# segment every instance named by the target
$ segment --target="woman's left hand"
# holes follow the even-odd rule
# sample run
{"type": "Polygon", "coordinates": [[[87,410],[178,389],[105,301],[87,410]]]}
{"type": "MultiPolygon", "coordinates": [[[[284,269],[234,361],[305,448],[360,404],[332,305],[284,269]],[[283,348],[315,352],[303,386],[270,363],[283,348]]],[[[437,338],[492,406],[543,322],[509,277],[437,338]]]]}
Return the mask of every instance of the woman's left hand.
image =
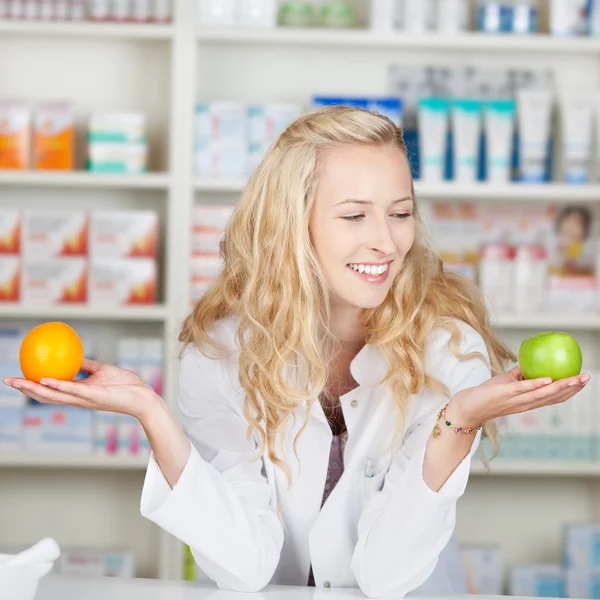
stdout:
{"type": "Polygon", "coordinates": [[[462,390],[452,398],[448,406],[447,413],[453,422],[460,424],[464,428],[477,427],[482,424],[500,417],[536,409],[545,406],[564,402],[579,392],[590,379],[590,375],[585,373],[553,382],[548,378],[525,380],[520,369],[518,365],[509,371],[492,378],[480,385],[462,390]]]}

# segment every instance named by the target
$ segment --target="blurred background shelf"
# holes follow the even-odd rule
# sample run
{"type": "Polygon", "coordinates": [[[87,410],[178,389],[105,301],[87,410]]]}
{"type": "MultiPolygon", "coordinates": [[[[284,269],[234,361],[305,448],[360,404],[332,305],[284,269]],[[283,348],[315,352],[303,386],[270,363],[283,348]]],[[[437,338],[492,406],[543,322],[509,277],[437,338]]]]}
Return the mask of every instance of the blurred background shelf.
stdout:
{"type": "Polygon", "coordinates": [[[14,453],[0,453],[0,468],[41,468],[64,469],[86,469],[109,470],[124,470],[141,471],[146,469],[148,464],[148,457],[140,456],[115,456],[56,454],[52,455],[42,454],[14,453]]]}
{"type": "Polygon", "coordinates": [[[168,310],[164,305],[148,306],[135,306],[107,308],[87,306],[68,306],[42,307],[0,304],[0,319],[5,318],[65,319],[89,320],[94,321],[115,321],[164,322],[168,315],[168,310]]]}
{"type": "Polygon", "coordinates": [[[479,459],[474,457],[471,468],[471,474],[477,476],[481,475],[493,477],[502,476],[511,476],[534,477],[540,476],[571,477],[588,477],[593,478],[600,477],[600,462],[536,461],[512,461],[496,459],[492,460],[487,468],[479,459]]]}
{"type": "Polygon", "coordinates": [[[172,25],[162,24],[101,23],[91,22],[59,22],[15,20],[0,20],[0,34],[5,35],[11,34],[16,35],[51,35],[56,36],[114,38],[160,40],[171,40],[174,31],[172,25]]]}
{"type": "Polygon", "coordinates": [[[492,325],[498,327],[516,329],[551,329],[560,328],[574,330],[600,331],[600,316],[592,313],[576,313],[572,314],[568,313],[527,313],[525,314],[500,314],[491,318],[492,325]]]}
{"type": "Polygon", "coordinates": [[[66,172],[52,171],[8,171],[0,170],[0,185],[13,186],[88,188],[144,189],[165,190],[170,186],[170,176],[166,173],[150,173],[142,175],[131,175],[125,174],[121,175],[103,174],[81,171],[66,172]]]}
{"type": "Polygon", "coordinates": [[[338,30],[326,28],[301,29],[297,28],[255,29],[198,27],[197,38],[199,42],[208,43],[286,45],[341,47],[347,47],[355,49],[376,48],[399,48],[453,51],[489,51],[546,53],[596,54],[600,53],[600,41],[592,38],[559,38],[544,34],[528,35],[515,35],[468,33],[453,35],[438,34],[434,35],[373,32],[367,29],[356,29],[338,30]]]}
{"type": "MultiPolygon", "coordinates": [[[[475,184],[464,184],[451,182],[429,183],[415,181],[415,189],[419,198],[428,199],[443,199],[474,200],[483,202],[500,200],[504,201],[515,202],[526,200],[544,202],[578,203],[600,201],[600,185],[570,185],[557,183],[543,184],[527,184],[517,183],[502,185],[481,183],[475,184]]],[[[194,184],[196,192],[208,192],[237,193],[243,191],[247,180],[240,179],[196,178],[194,184]]]]}

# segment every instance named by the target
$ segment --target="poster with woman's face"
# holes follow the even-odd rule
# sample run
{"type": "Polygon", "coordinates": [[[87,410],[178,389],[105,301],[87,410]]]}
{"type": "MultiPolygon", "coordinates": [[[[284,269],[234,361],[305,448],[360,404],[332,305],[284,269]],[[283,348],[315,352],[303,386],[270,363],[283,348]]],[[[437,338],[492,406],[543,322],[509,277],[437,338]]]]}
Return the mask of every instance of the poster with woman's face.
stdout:
{"type": "Polygon", "coordinates": [[[593,215],[587,207],[573,207],[564,207],[557,215],[551,240],[550,265],[550,272],[554,275],[594,275],[595,271],[596,241],[593,224],[593,215]]]}

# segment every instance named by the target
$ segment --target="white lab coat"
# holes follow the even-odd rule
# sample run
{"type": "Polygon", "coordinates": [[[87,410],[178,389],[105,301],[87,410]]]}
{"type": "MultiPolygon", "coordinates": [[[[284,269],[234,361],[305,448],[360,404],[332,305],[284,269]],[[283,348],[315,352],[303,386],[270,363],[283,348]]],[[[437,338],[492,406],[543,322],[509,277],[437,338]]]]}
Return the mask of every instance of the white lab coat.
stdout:
{"type": "MultiPolygon", "coordinates": [[[[237,354],[226,360],[211,360],[194,348],[188,348],[181,361],[179,402],[183,426],[194,447],[177,485],[171,490],[153,456],[149,463],[141,499],[141,514],[190,546],[197,564],[220,588],[239,591],[258,591],[268,584],[307,585],[311,563],[317,587],[358,587],[369,597],[402,597],[409,593],[434,595],[467,592],[454,537],[456,503],[465,490],[472,454],[479,441],[479,433],[470,453],[436,494],[421,479],[425,448],[440,409],[448,400],[426,388],[411,399],[403,441],[395,454],[383,453],[392,433],[397,410],[387,386],[377,385],[388,369],[382,352],[366,344],[351,363],[350,370],[359,387],[340,398],[348,433],[343,475],[321,509],[332,434],[319,402],[314,403],[309,423],[297,442],[298,463],[291,444],[306,415],[304,406],[297,408],[295,423],[290,423],[285,448],[286,460],[293,473],[293,483],[283,505],[283,526],[277,514],[277,502],[286,488],[285,476],[265,455],[257,461],[257,439],[246,440],[247,425],[243,416],[243,389],[238,381],[237,354]],[[368,457],[372,460],[374,477],[364,477],[368,457]]],[[[491,377],[489,367],[480,359],[460,361],[448,350],[449,332],[440,328],[428,336],[425,371],[444,383],[452,393],[480,384],[491,377]]],[[[463,335],[462,352],[480,352],[489,359],[481,336],[463,322],[458,322],[463,335]]],[[[238,320],[232,316],[214,325],[213,336],[233,349],[238,320]]]]}

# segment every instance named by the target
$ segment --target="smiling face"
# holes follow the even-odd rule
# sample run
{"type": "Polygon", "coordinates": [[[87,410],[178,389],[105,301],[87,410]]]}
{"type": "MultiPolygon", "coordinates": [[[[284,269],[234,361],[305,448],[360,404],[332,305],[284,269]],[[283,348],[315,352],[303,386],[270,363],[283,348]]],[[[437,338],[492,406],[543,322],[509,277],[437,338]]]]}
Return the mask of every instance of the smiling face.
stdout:
{"type": "Polygon", "coordinates": [[[328,284],[333,307],[369,309],[382,304],[393,282],[400,271],[404,258],[412,246],[415,235],[410,171],[408,161],[403,151],[393,145],[348,144],[327,148],[321,155],[321,170],[310,220],[311,239],[328,284]]]}

